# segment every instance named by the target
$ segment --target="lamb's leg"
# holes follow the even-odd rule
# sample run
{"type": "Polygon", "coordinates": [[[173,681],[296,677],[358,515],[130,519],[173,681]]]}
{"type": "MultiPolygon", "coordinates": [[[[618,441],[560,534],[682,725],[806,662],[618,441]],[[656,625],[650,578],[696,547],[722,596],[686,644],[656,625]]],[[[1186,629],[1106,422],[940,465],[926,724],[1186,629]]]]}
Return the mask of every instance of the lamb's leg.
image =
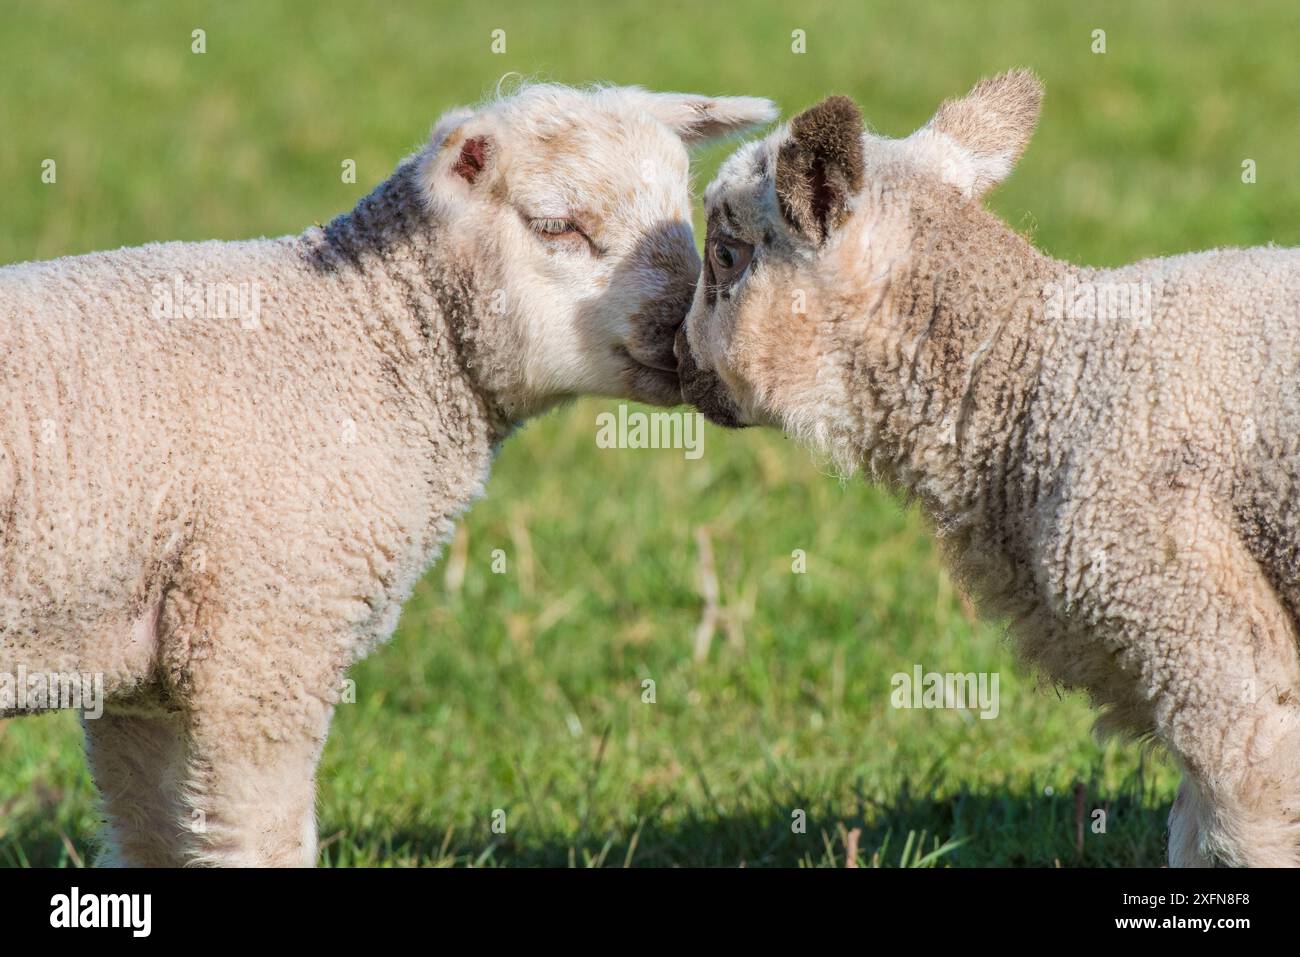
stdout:
{"type": "Polygon", "coordinates": [[[182,843],[182,859],[189,865],[226,866],[314,866],[316,854],[315,773],[328,723],[328,714],[319,714],[313,724],[302,722],[277,730],[273,738],[265,735],[265,726],[252,732],[261,739],[256,741],[239,731],[252,725],[247,708],[242,714],[205,712],[190,730],[188,774],[182,791],[193,830],[182,843]]]}
{"type": "Polygon", "coordinates": [[[233,621],[213,628],[210,651],[189,661],[179,693],[185,705],[185,773],[180,792],[191,825],[180,853],[185,864],[219,866],[313,866],[316,854],[315,773],[332,714],[334,674],[327,641],[312,641],[304,633],[254,628],[233,621]]]}
{"type": "Polygon", "coordinates": [[[1219,863],[1237,866],[1300,866],[1300,682],[1297,678],[1296,637],[1290,619],[1254,564],[1244,562],[1224,569],[1213,593],[1214,603],[1204,607],[1207,643],[1194,642],[1185,666],[1164,689],[1156,714],[1161,735],[1188,772],[1186,814],[1195,816],[1195,844],[1189,843],[1190,829],[1175,819],[1171,825],[1170,861],[1175,864],[1219,863]]]}
{"type": "Polygon", "coordinates": [[[342,666],[335,660],[341,641],[332,641],[301,618],[287,624],[280,616],[297,611],[288,605],[259,607],[210,587],[202,590],[182,584],[164,608],[161,630],[160,678],[179,714],[183,752],[181,772],[173,790],[186,826],[179,839],[178,856],[182,865],[219,866],[312,866],[316,860],[315,771],[327,735],[342,666]]]}
{"type": "Polygon", "coordinates": [[[1277,672],[1258,671],[1244,678],[1245,670],[1226,663],[1200,687],[1191,687],[1161,723],[1161,735],[1186,767],[1188,779],[1179,793],[1189,799],[1171,811],[1169,858],[1174,866],[1203,866],[1214,863],[1236,866],[1300,866],[1300,715],[1296,710],[1300,699],[1293,676],[1280,680],[1277,672]],[[1224,696],[1217,704],[1193,697],[1212,690],[1224,696]]]}
{"type": "MultiPolygon", "coordinates": [[[[1103,631],[1121,648],[1117,661],[1127,677],[1115,683],[1136,680],[1136,690],[1160,740],[1173,752],[1188,777],[1171,814],[1170,863],[1177,865],[1216,863],[1238,866],[1300,865],[1300,673],[1294,625],[1268,582],[1228,528],[1197,515],[1184,522],[1166,521],[1145,536],[1129,534],[1124,552],[1108,563],[1101,605],[1103,631]]],[[[1103,687],[1099,697],[1122,698],[1103,687]]]]}
{"type": "Polygon", "coordinates": [[[100,863],[108,866],[179,867],[179,847],[191,822],[178,796],[184,768],[182,725],[175,715],[142,717],[105,712],[101,717],[83,720],[89,762],[108,824],[104,839],[104,853],[100,863]]]}
{"type": "Polygon", "coordinates": [[[84,722],[90,762],[108,822],[103,863],[108,866],[174,867],[190,865],[265,866],[312,866],[315,856],[314,773],[328,721],[318,701],[309,710],[315,717],[284,724],[275,740],[265,739],[265,714],[255,702],[242,707],[199,707],[194,714],[146,717],[111,714],[84,722]]]}

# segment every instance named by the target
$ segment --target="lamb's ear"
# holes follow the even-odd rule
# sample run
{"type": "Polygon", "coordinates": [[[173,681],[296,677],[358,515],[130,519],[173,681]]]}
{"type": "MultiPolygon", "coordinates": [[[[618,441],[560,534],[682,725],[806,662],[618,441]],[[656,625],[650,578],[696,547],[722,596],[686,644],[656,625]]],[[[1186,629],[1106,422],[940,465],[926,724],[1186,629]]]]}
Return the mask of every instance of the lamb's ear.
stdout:
{"type": "Polygon", "coordinates": [[[497,159],[498,141],[488,126],[475,120],[473,110],[457,109],[446,113],[433,128],[428,143],[419,159],[421,183],[427,199],[435,203],[446,199],[458,189],[478,187],[489,178],[497,159]]]}
{"type": "Polygon", "coordinates": [[[671,128],[688,144],[697,144],[719,138],[770,122],[776,118],[778,110],[770,100],[755,97],[731,96],[712,97],[692,94],[650,92],[636,89],[627,93],[652,115],[671,128]]]}
{"type": "Polygon", "coordinates": [[[969,196],[981,196],[1008,175],[1030,140],[1039,117],[1043,92],[1042,84],[1032,71],[1022,68],[981,80],[965,97],[945,101],[927,125],[908,138],[916,148],[930,157],[937,165],[940,177],[969,196]]]}
{"type": "Polygon", "coordinates": [[[832,96],[795,117],[790,124],[788,137],[778,149],[775,176],[775,189],[780,211],[790,225],[816,244],[820,244],[844,220],[850,198],[861,188],[864,172],[862,116],[853,101],[845,96],[832,96]]]}

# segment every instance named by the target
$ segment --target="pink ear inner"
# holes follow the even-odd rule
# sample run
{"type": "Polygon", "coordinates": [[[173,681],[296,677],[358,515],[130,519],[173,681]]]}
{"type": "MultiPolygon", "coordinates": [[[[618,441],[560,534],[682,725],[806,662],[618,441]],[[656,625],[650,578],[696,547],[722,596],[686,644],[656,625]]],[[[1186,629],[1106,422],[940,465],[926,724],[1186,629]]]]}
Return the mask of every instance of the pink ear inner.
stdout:
{"type": "Polygon", "coordinates": [[[485,167],[488,150],[487,136],[478,136],[466,140],[462,146],[457,160],[453,167],[453,171],[472,185],[485,167]]]}

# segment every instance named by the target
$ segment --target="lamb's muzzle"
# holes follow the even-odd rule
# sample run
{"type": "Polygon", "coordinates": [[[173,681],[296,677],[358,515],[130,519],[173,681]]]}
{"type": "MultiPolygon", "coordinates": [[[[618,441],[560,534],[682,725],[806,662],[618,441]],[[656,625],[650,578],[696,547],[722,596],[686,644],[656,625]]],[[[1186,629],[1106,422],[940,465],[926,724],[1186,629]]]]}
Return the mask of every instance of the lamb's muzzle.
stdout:
{"type": "Polygon", "coordinates": [[[678,362],[677,376],[680,381],[681,398],[684,403],[695,406],[711,423],[728,428],[742,428],[749,425],[741,419],[739,410],[734,400],[717,375],[709,370],[700,369],[687,339],[686,327],[684,322],[678,329],[674,339],[673,350],[678,362]]]}

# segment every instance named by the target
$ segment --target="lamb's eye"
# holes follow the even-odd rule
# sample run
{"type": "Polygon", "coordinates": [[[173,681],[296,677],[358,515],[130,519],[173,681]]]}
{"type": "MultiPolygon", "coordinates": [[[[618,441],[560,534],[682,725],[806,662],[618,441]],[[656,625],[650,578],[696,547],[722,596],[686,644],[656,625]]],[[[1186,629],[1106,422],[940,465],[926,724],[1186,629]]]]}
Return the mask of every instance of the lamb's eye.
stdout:
{"type": "Polygon", "coordinates": [[[729,284],[743,273],[751,261],[754,249],[753,245],[730,236],[720,235],[709,241],[708,254],[717,282],[721,284],[729,284]]]}
{"type": "Polygon", "coordinates": [[[545,242],[551,252],[585,252],[598,257],[602,255],[603,251],[574,219],[563,217],[525,217],[528,228],[545,242]]]}
{"type": "Polygon", "coordinates": [[[572,220],[561,218],[534,218],[529,221],[530,228],[541,235],[556,237],[571,234],[579,235],[580,231],[572,220]]]}

